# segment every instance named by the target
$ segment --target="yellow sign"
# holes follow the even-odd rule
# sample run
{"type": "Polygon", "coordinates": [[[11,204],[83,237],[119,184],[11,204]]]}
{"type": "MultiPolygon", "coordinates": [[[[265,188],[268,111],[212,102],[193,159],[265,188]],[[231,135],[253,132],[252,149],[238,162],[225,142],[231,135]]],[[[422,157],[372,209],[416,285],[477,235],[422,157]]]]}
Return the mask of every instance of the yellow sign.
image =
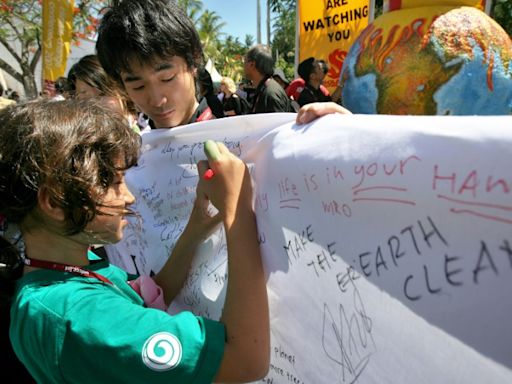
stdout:
{"type": "Polygon", "coordinates": [[[73,18],[74,0],[43,0],[43,48],[42,52],[43,60],[43,79],[45,83],[49,82],[53,83],[59,76],[64,76],[72,37],[73,27],[73,18]]]}
{"type": "Polygon", "coordinates": [[[329,71],[324,80],[324,85],[332,93],[338,84],[342,65],[347,52],[359,34],[369,23],[371,0],[298,0],[298,31],[299,35],[298,52],[299,63],[310,57],[325,60],[329,66],[329,71]]]}

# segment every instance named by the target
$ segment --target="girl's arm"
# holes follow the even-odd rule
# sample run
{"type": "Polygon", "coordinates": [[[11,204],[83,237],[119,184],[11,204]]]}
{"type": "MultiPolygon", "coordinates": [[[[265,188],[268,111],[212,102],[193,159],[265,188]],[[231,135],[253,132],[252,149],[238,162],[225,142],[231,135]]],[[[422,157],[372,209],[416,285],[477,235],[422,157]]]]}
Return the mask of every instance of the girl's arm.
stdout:
{"type": "Polygon", "coordinates": [[[198,171],[201,176],[209,166],[214,172],[214,177],[207,181],[200,178],[197,189],[197,198],[189,221],[182,235],[178,241],[167,263],[154,279],[163,288],[166,301],[168,305],[180,291],[186,279],[196,248],[220,221],[225,227],[228,254],[228,278],[225,302],[220,321],[225,324],[226,342],[222,362],[216,377],[216,381],[225,382],[241,382],[254,381],[265,376],[269,368],[270,352],[270,337],[268,303],[265,277],[257,237],[256,221],[252,206],[252,185],[247,167],[222,144],[208,141],[205,146],[209,162],[203,161],[198,164],[198,171]],[[206,212],[210,200],[219,212],[213,219],[206,212]]]}
{"type": "Polygon", "coordinates": [[[169,306],[176,297],[182,288],[187,278],[191,265],[194,256],[198,247],[221,221],[220,216],[210,217],[207,212],[209,201],[206,197],[197,195],[188,223],[173,249],[169,258],[163,267],[153,278],[156,283],[162,288],[166,305],[169,306]]]}
{"type": "MultiPolygon", "coordinates": [[[[228,251],[228,281],[225,303],[220,321],[224,323],[226,328],[226,342],[224,356],[215,381],[223,382],[237,382],[254,381],[265,376],[269,368],[270,350],[270,334],[268,304],[265,276],[257,236],[256,221],[252,206],[252,187],[249,172],[244,163],[229,152],[223,144],[219,143],[211,152],[209,158],[209,164],[216,174],[208,183],[206,193],[219,211],[225,228],[228,251]]],[[[200,164],[199,171],[204,172],[206,165],[200,164]]]]}

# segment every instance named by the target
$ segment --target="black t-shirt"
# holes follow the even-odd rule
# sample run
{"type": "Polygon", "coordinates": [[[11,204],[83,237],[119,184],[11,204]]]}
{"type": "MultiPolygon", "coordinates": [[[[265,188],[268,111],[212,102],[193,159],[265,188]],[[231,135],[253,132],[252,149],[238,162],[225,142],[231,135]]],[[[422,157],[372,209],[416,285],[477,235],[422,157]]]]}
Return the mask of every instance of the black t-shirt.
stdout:
{"type": "Polygon", "coordinates": [[[252,112],[253,113],[283,112],[293,112],[290,102],[290,100],[282,87],[272,78],[266,78],[261,81],[256,90],[252,112]]]}
{"type": "Polygon", "coordinates": [[[247,101],[236,94],[234,94],[229,97],[224,97],[222,104],[223,103],[224,112],[234,111],[235,115],[242,115],[248,113],[250,108],[247,101]]]}
{"type": "Polygon", "coordinates": [[[213,93],[207,93],[204,97],[206,100],[209,107],[216,118],[220,118],[224,117],[224,111],[222,103],[217,96],[213,93]]]}
{"type": "Polygon", "coordinates": [[[323,92],[319,89],[320,88],[316,89],[307,84],[302,91],[297,101],[300,106],[315,102],[323,102],[332,101],[332,98],[323,94],[323,92]]]}

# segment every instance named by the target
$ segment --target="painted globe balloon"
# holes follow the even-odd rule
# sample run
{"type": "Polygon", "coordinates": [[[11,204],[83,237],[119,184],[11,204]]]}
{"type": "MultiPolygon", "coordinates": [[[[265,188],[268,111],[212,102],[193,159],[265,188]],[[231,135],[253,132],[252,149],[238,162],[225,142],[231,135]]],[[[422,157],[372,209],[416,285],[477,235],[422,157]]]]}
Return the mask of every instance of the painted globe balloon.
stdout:
{"type": "Polygon", "coordinates": [[[473,7],[429,6],[416,8],[401,9],[386,13],[374,20],[360,35],[349,51],[343,65],[340,79],[343,105],[355,113],[429,115],[512,115],[512,40],[497,23],[483,12],[473,7]]]}

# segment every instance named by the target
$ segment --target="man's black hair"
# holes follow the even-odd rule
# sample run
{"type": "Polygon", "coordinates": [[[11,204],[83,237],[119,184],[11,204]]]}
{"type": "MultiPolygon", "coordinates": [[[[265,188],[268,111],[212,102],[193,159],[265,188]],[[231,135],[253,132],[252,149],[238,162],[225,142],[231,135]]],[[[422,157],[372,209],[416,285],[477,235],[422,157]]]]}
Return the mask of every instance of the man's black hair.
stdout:
{"type": "Polygon", "coordinates": [[[247,52],[245,56],[245,60],[252,61],[255,63],[255,66],[259,73],[260,73],[264,76],[268,76],[269,77],[273,75],[275,62],[273,58],[270,50],[267,46],[263,45],[256,45],[247,52]]]}
{"type": "Polygon", "coordinates": [[[298,73],[301,78],[306,82],[309,82],[309,77],[313,70],[315,62],[315,58],[313,57],[309,57],[301,62],[298,67],[298,73]]]}
{"type": "Polygon", "coordinates": [[[172,0],[112,0],[111,5],[105,12],[98,29],[98,37],[96,45],[97,54],[101,64],[106,72],[117,81],[122,84],[122,80],[120,75],[122,71],[130,71],[130,61],[134,59],[142,63],[150,64],[157,59],[178,56],[185,60],[189,68],[199,68],[203,61],[203,56],[201,42],[193,23],[183,10],[172,0]]]}

